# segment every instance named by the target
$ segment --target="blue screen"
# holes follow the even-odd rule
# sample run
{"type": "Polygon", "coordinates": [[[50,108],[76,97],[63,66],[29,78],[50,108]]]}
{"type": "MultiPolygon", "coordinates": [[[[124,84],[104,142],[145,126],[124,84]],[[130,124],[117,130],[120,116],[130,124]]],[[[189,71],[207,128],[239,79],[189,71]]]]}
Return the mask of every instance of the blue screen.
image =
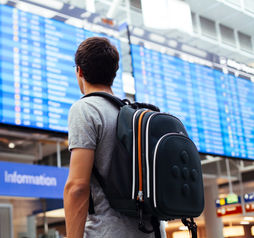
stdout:
{"type": "MultiPolygon", "coordinates": [[[[67,132],[67,119],[70,106],[81,96],[75,74],[74,61],[74,55],[78,45],[89,36],[101,35],[54,20],[45,18],[4,5],[0,5],[0,122],[8,124],[62,132],[67,132]]],[[[113,90],[116,96],[123,97],[122,82],[122,68],[120,63],[118,72],[113,86],[113,90]]],[[[120,44],[119,40],[109,37],[107,37],[117,48],[120,54],[120,44]]]]}
{"type": "Polygon", "coordinates": [[[254,83],[248,80],[230,75],[211,68],[194,63],[191,63],[170,55],[165,54],[136,45],[132,45],[132,57],[136,90],[136,100],[154,104],[160,107],[161,111],[168,112],[178,117],[184,124],[190,137],[195,143],[199,151],[203,153],[223,155],[226,156],[250,159],[254,159],[254,83]]]}

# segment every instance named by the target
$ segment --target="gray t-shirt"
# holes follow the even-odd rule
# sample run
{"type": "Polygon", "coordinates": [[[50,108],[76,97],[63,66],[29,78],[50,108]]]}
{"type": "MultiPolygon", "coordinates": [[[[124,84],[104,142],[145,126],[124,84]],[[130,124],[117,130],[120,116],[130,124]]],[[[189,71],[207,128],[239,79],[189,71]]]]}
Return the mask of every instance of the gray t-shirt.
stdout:
{"type": "MultiPolygon", "coordinates": [[[[95,158],[94,163],[101,176],[105,176],[109,168],[113,147],[116,139],[116,125],[118,110],[115,106],[102,97],[95,96],[82,99],[73,104],[69,113],[69,149],[80,148],[95,149],[95,158]]],[[[112,209],[109,204],[101,188],[95,178],[92,175],[91,184],[92,195],[94,203],[95,215],[88,215],[86,224],[84,238],[91,238],[147,238],[154,237],[154,234],[146,234],[138,230],[138,220],[136,219],[127,217],[112,209]]]]}

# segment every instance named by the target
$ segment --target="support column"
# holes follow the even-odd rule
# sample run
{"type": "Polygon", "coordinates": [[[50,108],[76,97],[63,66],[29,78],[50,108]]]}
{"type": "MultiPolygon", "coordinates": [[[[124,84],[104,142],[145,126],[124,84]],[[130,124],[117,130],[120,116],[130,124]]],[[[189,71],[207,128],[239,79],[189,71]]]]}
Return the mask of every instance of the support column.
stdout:
{"type": "Polygon", "coordinates": [[[121,2],[120,0],[114,0],[111,4],[111,5],[108,11],[106,16],[108,16],[106,17],[112,19],[114,18],[117,11],[117,6],[118,8],[121,2]]]}
{"type": "Polygon", "coordinates": [[[60,141],[57,141],[57,145],[56,143],[57,147],[57,167],[61,167],[61,146],[60,141]]]}
{"type": "Polygon", "coordinates": [[[27,232],[29,235],[29,237],[34,238],[36,238],[36,217],[33,215],[29,216],[27,218],[27,232]]]}
{"type": "Polygon", "coordinates": [[[205,187],[205,207],[204,211],[205,223],[206,234],[206,238],[223,238],[223,224],[221,218],[218,218],[216,214],[216,207],[215,202],[218,197],[218,189],[217,185],[216,180],[213,180],[209,185],[205,187]]]}

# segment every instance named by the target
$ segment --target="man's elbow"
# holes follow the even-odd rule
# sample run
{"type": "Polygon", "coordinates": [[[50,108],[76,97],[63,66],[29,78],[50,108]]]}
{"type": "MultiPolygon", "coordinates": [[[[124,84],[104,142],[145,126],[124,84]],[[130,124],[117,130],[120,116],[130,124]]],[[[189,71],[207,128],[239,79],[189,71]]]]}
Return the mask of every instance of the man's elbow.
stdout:
{"type": "Polygon", "coordinates": [[[65,199],[69,197],[70,198],[74,199],[78,199],[82,197],[83,198],[89,195],[90,191],[90,184],[83,182],[77,181],[73,180],[75,181],[67,181],[67,182],[64,189],[64,197],[65,199]]]}

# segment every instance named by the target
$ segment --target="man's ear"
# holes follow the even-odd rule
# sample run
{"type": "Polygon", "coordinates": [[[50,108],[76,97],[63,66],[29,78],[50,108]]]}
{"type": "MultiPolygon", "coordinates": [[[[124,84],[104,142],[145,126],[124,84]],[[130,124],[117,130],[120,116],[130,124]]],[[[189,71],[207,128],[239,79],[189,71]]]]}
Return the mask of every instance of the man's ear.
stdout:
{"type": "Polygon", "coordinates": [[[81,68],[79,67],[81,66],[77,66],[77,72],[79,77],[83,77],[83,72],[81,68]]]}

